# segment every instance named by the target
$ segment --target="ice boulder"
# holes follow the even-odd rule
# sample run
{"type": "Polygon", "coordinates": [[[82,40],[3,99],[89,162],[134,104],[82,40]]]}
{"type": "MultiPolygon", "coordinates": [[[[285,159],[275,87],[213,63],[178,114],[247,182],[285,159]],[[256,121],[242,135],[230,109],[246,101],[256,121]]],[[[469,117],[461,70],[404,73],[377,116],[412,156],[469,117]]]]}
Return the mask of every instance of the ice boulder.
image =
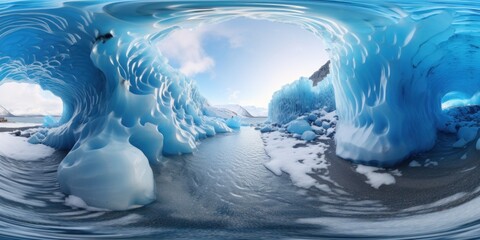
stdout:
{"type": "Polygon", "coordinates": [[[232,117],[227,120],[226,121],[227,126],[233,129],[240,129],[241,125],[242,125],[241,123],[241,119],[237,116],[233,117],[232,117]]]}
{"type": "Polygon", "coordinates": [[[312,122],[316,122],[314,121],[318,118],[317,117],[316,115],[311,113],[311,114],[308,115],[308,120],[312,122]]]}
{"type": "Polygon", "coordinates": [[[457,133],[458,141],[456,141],[453,145],[453,147],[458,148],[464,147],[467,144],[475,139],[477,135],[478,131],[478,127],[461,127],[458,131],[457,133]]]}
{"type": "Polygon", "coordinates": [[[147,204],[155,200],[154,181],[153,174],[146,156],[137,148],[131,145],[127,142],[122,142],[114,141],[107,144],[101,139],[93,139],[80,147],[70,152],[62,162],[58,169],[58,180],[60,184],[60,188],[65,194],[77,196],[84,200],[87,205],[103,209],[118,210],[124,210],[133,208],[147,204]]]}
{"type": "Polygon", "coordinates": [[[306,141],[311,141],[315,139],[316,138],[316,134],[312,131],[310,130],[305,131],[302,135],[301,138],[306,141]]]}
{"type": "Polygon", "coordinates": [[[260,132],[264,133],[268,132],[272,132],[273,130],[271,126],[272,125],[266,125],[260,129],[260,132]]]}
{"type": "Polygon", "coordinates": [[[311,127],[309,123],[305,120],[301,119],[296,119],[298,120],[294,120],[288,123],[287,131],[291,133],[295,133],[300,135],[307,131],[311,130],[311,127]]]}

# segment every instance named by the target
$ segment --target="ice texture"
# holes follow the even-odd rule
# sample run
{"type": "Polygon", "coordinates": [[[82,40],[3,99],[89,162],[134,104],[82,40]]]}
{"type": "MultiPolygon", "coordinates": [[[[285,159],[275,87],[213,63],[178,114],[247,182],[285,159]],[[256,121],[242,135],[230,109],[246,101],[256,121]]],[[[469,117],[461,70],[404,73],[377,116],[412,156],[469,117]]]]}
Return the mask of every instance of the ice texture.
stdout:
{"type": "Polygon", "coordinates": [[[312,131],[310,130],[308,130],[304,132],[303,133],[301,136],[302,139],[306,141],[311,141],[315,139],[316,138],[316,134],[312,131]]]}
{"type": "MultiPolygon", "coordinates": [[[[301,115],[310,111],[324,107],[327,111],[331,111],[335,109],[335,101],[333,93],[333,88],[330,77],[328,76],[316,86],[313,86],[313,81],[307,78],[303,77],[289,84],[284,86],[279,90],[273,94],[272,98],[269,104],[268,113],[269,120],[276,123],[283,124],[287,123],[301,115]]],[[[315,119],[310,119],[310,121],[315,121],[315,119]]]]}
{"type": "MultiPolygon", "coordinates": [[[[442,6],[435,2],[367,1],[354,0],[349,4],[326,1],[270,1],[266,3],[243,1],[189,1],[182,5],[174,2],[107,1],[0,1],[0,83],[11,81],[34,83],[63,99],[64,111],[57,126],[40,131],[29,139],[29,143],[40,143],[59,149],[71,150],[59,167],[58,176],[60,187],[66,193],[81,198],[87,205],[112,209],[126,209],[138,204],[146,204],[154,199],[153,180],[149,163],[155,163],[164,154],[192,153],[200,139],[230,130],[224,121],[204,116],[202,110],[206,103],[192,80],[173,69],[154,45],[175,29],[230,19],[238,16],[292,23],[311,31],[328,45],[331,63],[331,75],[313,88],[309,79],[301,79],[273,95],[269,117],[273,122],[286,123],[317,106],[335,106],[338,114],[336,141],[336,153],[341,157],[362,163],[381,165],[397,164],[411,154],[429,149],[435,142],[437,129],[446,120],[442,110],[442,98],[452,92],[459,92],[468,97],[474,96],[480,88],[478,42],[479,14],[472,10],[478,7],[475,1],[462,1],[442,6]],[[108,194],[101,191],[102,187],[111,188],[108,194]]],[[[327,128],[327,133],[333,134],[333,128],[327,128]]]]}
{"type": "Polygon", "coordinates": [[[292,121],[287,124],[287,130],[288,132],[301,135],[302,134],[306,131],[307,131],[311,130],[311,126],[308,121],[302,119],[298,119],[292,121]]]}

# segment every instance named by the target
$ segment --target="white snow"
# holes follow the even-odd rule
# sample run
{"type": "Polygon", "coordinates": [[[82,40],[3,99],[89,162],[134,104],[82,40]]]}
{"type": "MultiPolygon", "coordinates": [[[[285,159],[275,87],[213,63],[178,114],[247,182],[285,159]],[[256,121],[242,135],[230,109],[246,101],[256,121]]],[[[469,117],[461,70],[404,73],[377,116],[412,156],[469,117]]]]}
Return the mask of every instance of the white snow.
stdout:
{"type": "Polygon", "coordinates": [[[414,160],[409,163],[409,167],[421,167],[422,165],[418,162],[414,160]]]}
{"type": "Polygon", "coordinates": [[[396,182],[394,177],[389,173],[380,173],[376,171],[384,171],[384,169],[375,167],[362,165],[358,165],[356,168],[356,172],[357,172],[366,176],[368,180],[365,182],[373,187],[373,188],[378,189],[380,186],[385,185],[390,185],[395,183],[396,182]]]}
{"type": "Polygon", "coordinates": [[[90,211],[108,211],[110,210],[98,208],[92,207],[87,205],[84,200],[79,197],[72,195],[70,195],[65,198],[65,205],[71,207],[75,209],[77,208],[84,209],[90,211]]]}
{"type": "MultiPolygon", "coordinates": [[[[306,144],[306,146],[293,148],[296,144],[305,144],[305,141],[286,136],[287,134],[276,131],[274,132],[262,134],[262,138],[265,143],[265,149],[271,160],[264,165],[276,175],[280,175],[284,172],[290,175],[292,181],[297,187],[307,188],[314,187],[323,188],[326,186],[322,186],[313,178],[308,174],[312,174],[318,170],[323,169],[327,170],[328,165],[324,154],[329,145],[319,142],[316,144],[306,144]]],[[[322,178],[327,179],[327,173],[322,174],[322,178]]]]}
{"type": "Polygon", "coordinates": [[[40,126],[43,124],[37,123],[30,123],[12,122],[4,122],[0,123],[0,128],[16,128],[31,127],[40,126]]]}
{"type": "Polygon", "coordinates": [[[252,106],[243,106],[243,108],[249,112],[253,117],[267,117],[268,115],[268,110],[267,108],[252,106]]]}
{"type": "Polygon", "coordinates": [[[32,160],[41,159],[49,156],[54,153],[55,149],[44,145],[38,144],[32,144],[27,141],[29,139],[22,137],[16,137],[8,133],[0,133],[0,155],[10,158],[18,160],[32,160]]]}

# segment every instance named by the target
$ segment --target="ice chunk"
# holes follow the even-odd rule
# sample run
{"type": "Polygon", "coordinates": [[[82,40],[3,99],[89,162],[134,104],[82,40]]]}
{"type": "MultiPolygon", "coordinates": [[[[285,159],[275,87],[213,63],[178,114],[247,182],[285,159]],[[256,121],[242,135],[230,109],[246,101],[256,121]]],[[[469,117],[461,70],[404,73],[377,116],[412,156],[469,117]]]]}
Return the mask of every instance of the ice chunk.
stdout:
{"type": "Polygon", "coordinates": [[[291,133],[295,133],[300,135],[307,131],[311,130],[311,126],[310,125],[307,121],[299,119],[295,120],[294,120],[288,123],[287,131],[291,133]]]}
{"type": "Polygon", "coordinates": [[[312,131],[308,130],[304,132],[303,133],[301,137],[303,140],[307,141],[311,141],[315,139],[316,138],[316,134],[312,131]]]}
{"type": "Polygon", "coordinates": [[[464,139],[466,143],[468,143],[472,141],[476,138],[478,131],[478,127],[461,127],[458,131],[457,135],[459,139],[464,139]]]}
{"type": "Polygon", "coordinates": [[[239,117],[235,116],[236,117],[232,117],[227,120],[226,121],[227,126],[233,129],[240,129],[241,125],[242,125],[241,123],[241,119],[239,117]]]}
{"type": "Polygon", "coordinates": [[[259,130],[263,133],[274,131],[273,130],[271,125],[270,125],[266,125],[259,130]]]}
{"type": "Polygon", "coordinates": [[[116,141],[105,143],[106,139],[96,138],[82,144],[79,148],[72,150],[62,162],[58,169],[58,179],[62,192],[79,197],[88,205],[98,208],[114,210],[121,210],[130,209],[150,203],[155,199],[153,174],[146,157],[140,150],[134,147],[127,142],[122,142],[116,141]]]}

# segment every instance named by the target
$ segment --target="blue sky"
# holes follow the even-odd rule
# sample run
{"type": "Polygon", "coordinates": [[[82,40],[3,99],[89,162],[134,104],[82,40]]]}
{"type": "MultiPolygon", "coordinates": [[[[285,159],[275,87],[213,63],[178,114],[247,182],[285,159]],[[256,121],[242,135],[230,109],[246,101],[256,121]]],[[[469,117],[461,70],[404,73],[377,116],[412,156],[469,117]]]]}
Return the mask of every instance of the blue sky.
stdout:
{"type": "Polygon", "coordinates": [[[308,77],[329,59],[321,41],[311,33],[294,25],[243,18],[239,18],[222,23],[202,26],[192,29],[183,29],[175,32],[158,44],[159,49],[169,60],[170,64],[196,80],[201,93],[214,105],[219,104],[233,103],[266,107],[273,93],[284,85],[304,76],[308,77]]]}

